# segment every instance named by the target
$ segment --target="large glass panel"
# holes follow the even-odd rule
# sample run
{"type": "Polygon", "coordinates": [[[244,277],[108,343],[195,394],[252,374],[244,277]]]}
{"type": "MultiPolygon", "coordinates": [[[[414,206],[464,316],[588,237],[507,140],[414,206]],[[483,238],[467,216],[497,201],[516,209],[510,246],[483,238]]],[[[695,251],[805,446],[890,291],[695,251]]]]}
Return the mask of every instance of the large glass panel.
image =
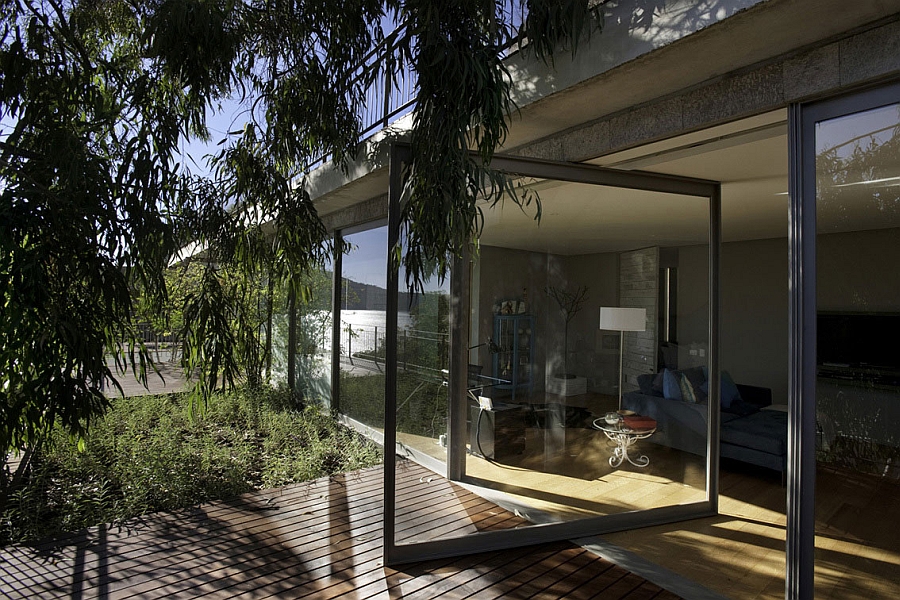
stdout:
{"type": "Polygon", "coordinates": [[[454,399],[465,413],[465,429],[452,433],[465,455],[461,483],[477,487],[480,498],[463,487],[398,462],[396,543],[452,538],[478,533],[706,501],[707,430],[709,419],[709,199],[523,177],[518,183],[523,193],[539,194],[543,217],[537,222],[531,209],[522,210],[509,198],[495,206],[484,205],[484,226],[471,274],[467,391],[454,399]],[[626,321],[607,320],[611,310],[626,321]],[[440,519],[434,516],[440,502],[440,519]]]}
{"type": "Polygon", "coordinates": [[[817,340],[816,449],[816,596],[849,598],[896,597],[900,589],[900,538],[895,530],[900,513],[900,325],[900,187],[900,103],[887,106],[817,123],[816,127],[817,295],[817,340]]]}
{"type": "Polygon", "coordinates": [[[497,379],[481,393],[491,398],[491,408],[469,402],[469,450],[464,481],[503,491],[528,507],[534,521],[558,521],[674,505],[705,499],[708,412],[709,268],[709,199],[573,183],[529,180],[521,183],[539,194],[542,206],[541,221],[509,202],[487,210],[474,279],[472,361],[497,379]]]}
{"type": "Polygon", "coordinates": [[[434,278],[425,283],[427,289],[418,293],[408,291],[400,295],[398,326],[397,422],[398,442],[446,463],[447,403],[447,379],[449,364],[449,285],[434,278]]]}
{"type": "Polygon", "coordinates": [[[456,509],[454,526],[460,527],[467,519],[461,500],[454,492],[458,491],[445,478],[448,447],[448,399],[450,359],[450,303],[449,276],[443,280],[435,274],[428,278],[418,292],[411,290],[401,267],[399,281],[397,349],[398,356],[396,410],[396,430],[397,444],[395,541],[399,544],[433,539],[442,535],[447,525],[448,512],[456,509]],[[435,518],[437,498],[441,498],[442,518],[435,518]]]}
{"type": "MultiPolygon", "coordinates": [[[[296,291],[293,303],[295,310],[294,326],[295,334],[293,341],[295,345],[293,374],[294,378],[294,390],[303,401],[315,403],[330,408],[332,396],[331,378],[332,360],[332,305],[333,271],[330,261],[324,267],[302,275],[299,284],[303,287],[296,291]]],[[[279,314],[276,320],[278,330],[286,332],[290,324],[289,314],[279,314]]],[[[275,338],[285,345],[291,341],[290,336],[282,335],[275,338]]],[[[290,311],[291,300],[288,296],[287,306],[290,311]]]]}
{"type": "Polygon", "coordinates": [[[381,432],[384,426],[384,376],[387,285],[386,280],[387,250],[387,227],[384,226],[344,236],[344,254],[342,260],[340,323],[340,393],[339,404],[340,412],[358,423],[381,432]]]}

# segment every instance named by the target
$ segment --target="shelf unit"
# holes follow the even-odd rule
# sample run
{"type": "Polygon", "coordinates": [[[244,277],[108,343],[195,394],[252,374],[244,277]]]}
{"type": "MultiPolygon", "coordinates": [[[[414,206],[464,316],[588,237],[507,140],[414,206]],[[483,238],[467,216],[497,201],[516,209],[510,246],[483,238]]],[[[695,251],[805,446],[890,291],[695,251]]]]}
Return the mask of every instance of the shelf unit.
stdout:
{"type": "Polygon", "coordinates": [[[516,401],[516,394],[523,390],[530,393],[534,383],[534,318],[530,315],[494,315],[494,339],[501,351],[493,356],[493,369],[494,377],[508,381],[511,383],[495,385],[495,389],[510,390],[512,402],[516,401]]]}

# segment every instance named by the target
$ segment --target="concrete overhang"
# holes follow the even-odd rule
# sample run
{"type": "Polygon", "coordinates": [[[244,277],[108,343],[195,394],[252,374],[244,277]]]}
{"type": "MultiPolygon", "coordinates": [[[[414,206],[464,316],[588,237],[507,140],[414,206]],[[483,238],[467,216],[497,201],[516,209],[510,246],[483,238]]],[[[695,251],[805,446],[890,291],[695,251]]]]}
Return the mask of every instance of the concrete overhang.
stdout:
{"type": "Polygon", "coordinates": [[[884,19],[895,17],[900,9],[899,1],[860,0],[852,3],[841,0],[766,0],[759,2],[669,2],[645,25],[643,20],[630,18],[634,2],[607,3],[606,26],[573,60],[569,55],[558,56],[554,70],[513,56],[510,67],[514,75],[517,97],[521,97],[519,115],[514,115],[505,149],[516,148],[636,106],[685,91],[737,71],[765,63],[884,19]],[[596,73],[589,73],[593,65],[600,66],[596,73]]]}
{"type": "MultiPolygon", "coordinates": [[[[551,66],[517,52],[506,60],[514,81],[513,98],[519,108],[511,118],[508,138],[499,152],[517,153],[528,145],[586,125],[608,116],[683,92],[718,79],[837,38],[855,30],[895,17],[900,9],[900,1],[859,0],[850,4],[843,0],[668,0],[651,15],[636,10],[634,1],[608,2],[603,5],[605,27],[580,48],[578,54],[560,53],[551,66]]],[[[328,215],[383,194],[387,191],[388,146],[391,139],[406,139],[413,119],[409,115],[363,142],[359,159],[344,173],[333,165],[325,165],[309,175],[308,186],[320,215],[328,215]]]]}

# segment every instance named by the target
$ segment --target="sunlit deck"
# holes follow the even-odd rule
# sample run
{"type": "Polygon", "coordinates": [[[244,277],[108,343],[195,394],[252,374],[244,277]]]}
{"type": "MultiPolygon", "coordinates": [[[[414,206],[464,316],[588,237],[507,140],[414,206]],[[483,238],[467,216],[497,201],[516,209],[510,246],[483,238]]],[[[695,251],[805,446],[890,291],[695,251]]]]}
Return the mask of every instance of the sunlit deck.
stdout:
{"type": "MultiPolygon", "coordinates": [[[[561,542],[388,568],[382,562],[382,468],[371,469],[243,496],[176,513],[154,514],[133,522],[126,528],[96,527],[67,539],[34,547],[12,547],[0,553],[0,596],[15,598],[304,598],[497,598],[590,598],[669,599],[679,597],[573,544],[561,542]]],[[[422,476],[432,489],[428,496],[432,520],[409,524],[431,538],[428,531],[451,523],[471,531],[512,526],[520,518],[438,477],[411,463],[399,472],[398,486],[408,485],[411,494],[421,495],[422,476]]]]}

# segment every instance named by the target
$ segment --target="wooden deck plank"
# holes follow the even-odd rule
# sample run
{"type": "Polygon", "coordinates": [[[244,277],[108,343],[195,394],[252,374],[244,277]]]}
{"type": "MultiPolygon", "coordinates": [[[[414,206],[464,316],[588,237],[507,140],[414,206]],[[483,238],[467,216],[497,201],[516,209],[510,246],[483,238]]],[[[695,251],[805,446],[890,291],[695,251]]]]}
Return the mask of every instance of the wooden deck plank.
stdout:
{"type": "MultiPolygon", "coordinates": [[[[152,576],[155,583],[164,584],[171,578],[178,578],[182,572],[195,566],[206,567],[218,560],[223,560],[237,551],[254,552],[253,559],[264,560],[276,549],[277,536],[268,532],[269,525],[264,526],[248,527],[234,531],[228,530],[223,534],[209,537],[207,546],[214,549],[199,556],[192,556],[189,551],[178,553],[157,553],[155,562],[122,560],[118,565],[120,570],[143,566],[143,575],[152,576]],[[254,542],[249,544],[247,538],[254,535],[254,542]],[[167,578],[166,573],[170,570],[174,572],[167,578]]],[[[314,558],[314,547],[308,544],[308,538],[325,540],[320,535],[325,525],[320,523],[311,527],[305,522],[293,522],[290,517],[305,519],[309,512],[299,509],[276,515],[281,522],[278,535],[291,537],[295,544],[304,545],[308,558],[314,558]]],[[[368,522],[372,533],[380,531],[381,521],[380,502],[371,505],[368,522]]],[[[329,514],[329,521],[333,524],[337,518],[339,522],[350,509],[342,506],[341,510],[329,514]]],[[[343,534],[349,525],[344,524],[331,532],[332,536],[343,534]]],[[[241,562],[232,562],[232,566],[240,566],[241,562]]],[[[114,584],[114,588],[122,587],[114,584]]]]}
{"type": "Polygon", "coordinates": [[[589,567],[596,558],[588,552],[584,552],[575,556],[562,566],[569,573],[561,578],[557,577],[548,581],[548,585],[535,597],[552,598],[589,598],[593,593],[586,584],[595,576],[589,567]]]}
{"type": "Polygon", "coordinates": [[[466,568],[454,570],[434,579],[430,585],[410,594],[404,593],[404,600],[412,600],[447,597],[467,597],[481,588],[470,586],[471,582],[481,579],[495,582],[501,580],[497,575],[497,570],[506,565],[516,564],[520,567],[519,572],[525,571],[544,560],[550,559],[558,551],[554,549],[544,549],[536,551],[524,548],[514,552],[510,551],[498,553],[482,561],[477,562],[466,568]]]}
{"type": "MultiPolygon", "coordinates": [[[[374,469],[250,494],[181,511],[144,517],[120,529],[99,526],[61,540],[30,547],[12,547],[0,551],[0,597],[19,598],[218,598],[387,598],[512,598],[533,596],[543,598],[587,598],[595,593],[594,583],[638,598],[651,598],[659,589],[621,570],[615,578],[606,575],[617,568],[567,541],[388,568],[383,565],[382,544],[383,509],[382,468],[374,469]]],[[[527,521],[411,463],[398,472],[397,488],[403,512],[399,531],[439,539],[482,530],[523,526],[527,521]]]]}
{"type": "MultiPolygon", "coordinates": [[[[477,588],[473,583],[467,587],[475,592],[472,596],[479,599],[516,597],[529,598],[534,594],[527,588],[541,577],[545,577],[547,573],[559,569],[561,565],[566,563],[563,555],[567,550],[574,549],[569,545],[562,545],[553,551],[553,555],[539,561],[532,560],[528,566],[520,561],[504,565],[496,571],[495,575],[504,575],[503,579],[489,586],[484,586],[484,581],[479,581],[477,588]]],[[[570,597],[562,595],[558,597],[570,597]]]]}
{"type": "MultiPolygon", "coordinates": [[[[542,592],[549,586],[574,572],[577,564],[574,560],[587,552],[583,548],[565,547],[555,554],[552,560],[544,561],[538,569],[532,569],[528,574],[532,577],[514,590],[517,597],[538,598],[543,597],[542,592]]],[[[562,595],[557,597],[566,597],[562,595]]]]}

